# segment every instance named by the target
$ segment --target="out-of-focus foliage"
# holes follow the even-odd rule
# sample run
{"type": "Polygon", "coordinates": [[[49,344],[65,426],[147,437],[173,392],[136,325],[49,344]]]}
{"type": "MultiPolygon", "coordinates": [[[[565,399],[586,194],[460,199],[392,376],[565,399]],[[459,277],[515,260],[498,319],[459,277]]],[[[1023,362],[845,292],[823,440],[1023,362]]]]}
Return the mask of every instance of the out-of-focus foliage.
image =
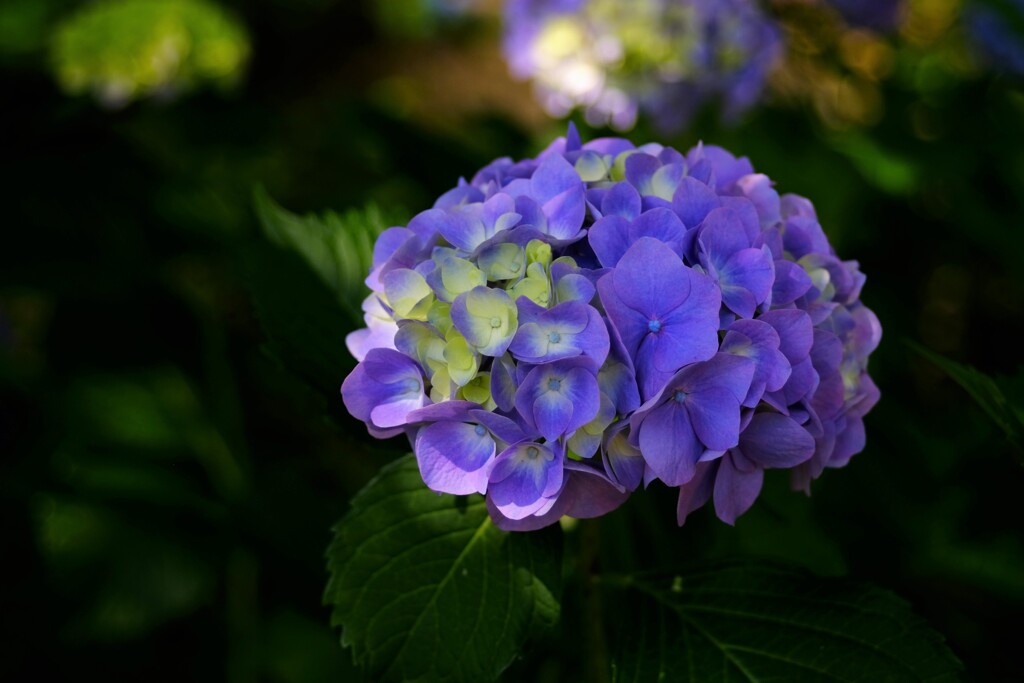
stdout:
{"type": "Polygon", "coordinates": [[[918,345],[913,345],[916,351],[924,356],[943,370],[965,390],[1005,434],[1010,443],[1019,450],[1022,446],[1022,436],[1024,436],[1024,403],[1020,402],[1024,394],[1024,370],[1019,370],[1015,377],[994,379],[980,372],[971,366],[957,363],[918,345]]]}
{"type": "Polygon", "coordinates": [[[119,107],[132,100],[149,96],[169,98],[207,84],[220,88],[233,87],[240,79],[250,51],[248,33],[239,22],[210,0],[101,0],[83,6],[64,20],[55,32],[52,41],[52,63],[61,86],[71,94],[90,92],[105,106],[119,107]]]}

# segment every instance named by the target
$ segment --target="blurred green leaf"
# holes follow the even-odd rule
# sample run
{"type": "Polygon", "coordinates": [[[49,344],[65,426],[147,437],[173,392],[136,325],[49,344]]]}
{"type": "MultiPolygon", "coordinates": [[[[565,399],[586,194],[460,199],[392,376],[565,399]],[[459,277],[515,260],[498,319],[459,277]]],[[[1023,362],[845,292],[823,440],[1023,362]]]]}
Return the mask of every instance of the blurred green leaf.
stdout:
{"type": "Polygon", "coordinates": [[[313,215],[299,216],[284,209],[273,200],[261,186],[254,190],[254,206],[264,232],[271,242],[299,255],[327,288],[334,294],[338,302],[357,321],[361,321],[360,303],[369,294],[364,282],[372,264],[373,246],[377,237],[388,225],[387,219],[375,205],[369,205],[361,210],[351,210],[342,215],[327,210],[321,217],[313,215]]]}
{"type": "Polygon", "coordinates": [[[888,194],[905,194],[911,192],[918,184],[920,171],[912,160],[886,149],[872,138],[860,133],[847,133],[833,136],[829,140],[831,147],[846,156],[866,181],[888,194]]]}
{"type": "Polygon", "coordinates": [[[33,502],[37,539],[47,571],[68,598],[69,632],[82,639],[108,641],[140,638],[165,623],[192,613],[211,600],[215,590],[216,574],[208,559],[191,547],[190,539],[153,532],[156,526],[148,526],[146,518],[133,517],[129,523],[126,515],[110,508],[71,498],[40,495],[33,502]]]}
{"type": "Polygon", "coordinates": [[[1015,378],[1000,382],[970,366],[953,361],[913,342],[908,342],[912,348],[940,368],[970,394],[975,401],[1006,435],[1013,446],[1020,451],[1022,444],[1022,434],[1024,434],[1024,407],[1012,404],[1003,388],[1008,389],[1011,396],[1019,397],[1024,393],[1020,390],[1024,383],[1024,371],[1015,378]]]}
{"type": "Polygon", "coordinates": [[[615,612],[611,664],[613,681],[645,681],[666,680],[711,682],[716,681],[956,681],[961,666],[936,633],[911,612],[905,601],[876,587],[840,580],[818,578],[803,572],[769,565],[711,563],[677,575],[630,577],[617,581],[605,581],[615,612]]]}
{"type": "Polygon", "coordinates": [[[519,653],[524,642],[555,623],[560,612],[561,532],[558,525],[539,532],[510,534],[497,529],[490,521],[483,498],[475,495],[467,498],[436,494],[424,486],[414,457],[409,455],[389,465],[353,499],[351,511],[335,526],[335,537],[327,553],[330,576],[324,602],[333,606],[332,624],[343,626],[342,644],[353,648],[354,659],[376,681],[422,680],[483,681],[495,679],[519,653]]]}
{"type": "Polygon", "coordinates": [[[297,255],[266,244],[257,244],[249,251],[247,261],[247,281],[257,315],[268,338],[266,349],[285,368],[325,395],[336,396],[346,371],[355,363],[345,346],[345,337],[353,329],[353,325],[332,294],[297,255]]]}
{"type": "Polygon", "coordinates": [[[120,107],[134,99],[150,95],[172,95],[208,82],[223,88],[231,87],[239,80],[250,53],[248,33],[241,23],[217,4],[204,0],[104,0],[85,4],[61,22],[53,34],[51,60],[61,86],[72,95],[90,90],[105,106],[120,107]]]}

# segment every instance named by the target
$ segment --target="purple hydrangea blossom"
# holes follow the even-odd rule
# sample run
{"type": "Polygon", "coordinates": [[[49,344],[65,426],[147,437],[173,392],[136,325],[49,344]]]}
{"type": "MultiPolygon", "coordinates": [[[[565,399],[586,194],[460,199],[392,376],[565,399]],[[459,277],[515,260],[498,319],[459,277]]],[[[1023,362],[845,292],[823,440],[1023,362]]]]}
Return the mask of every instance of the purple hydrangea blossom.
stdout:
{"type": "Polygon", "coordinates": [[[627,130],[633,126],[640,111],[646,112],[663,131],[670,132],[684,127],[696,111],[710,100],[720,100],[726,119],[734,119],[759,99],[768,73],[781,53],[781,31],[753,0],[507,0],[504,10],[504,51],[514,77],[532,80],[540,102],[551,115],[562,117],[578,107],[584,110],[589,123],[627,130]]]}
{"type": "Polygon", "coordinates": [[[556,522],[561,516],[594,517],[618,508],[638,487],[656,482],[679,488],[678,522],[711,499],[719,517],[731,524],[756,501],[766,469],[790,469],[793,487],[805,490],[826,468],[843,466],[866,445],[863,419],[880,395],[867,373],[867,360],[882,336],[878,319],[858,300],[865,279],[855,261],[841,261],[832,250],[809,200],[776,192],[769,179],[721,148],[698,145],[684,154],[654,143],[637,147],[625,139],[605,138],[583,144],[573,127],[533,160],[499,159],[441,197],[433,207],[379,237],[367,283],[373,291],[364,304],[368,328],[349,335],[349,347],[360,362],[341,387],[346,407],[379,439],[404,433],[412,444],[426,486],[443,494],[485,494],[492,519],[504,530],[531,530],[556,522]]]}

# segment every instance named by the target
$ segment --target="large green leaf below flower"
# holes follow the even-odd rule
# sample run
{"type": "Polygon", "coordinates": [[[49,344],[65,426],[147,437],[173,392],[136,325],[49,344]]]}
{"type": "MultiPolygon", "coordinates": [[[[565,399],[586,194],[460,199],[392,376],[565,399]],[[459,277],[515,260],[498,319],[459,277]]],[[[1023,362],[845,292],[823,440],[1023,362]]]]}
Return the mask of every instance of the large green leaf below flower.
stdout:
{"type": "Polygon", "coordinates": [[[355,659],[373,681],[485,681],[495,679],[520,653],[526,641],[551,627],[559,616],[562,542],[558,525],[532,534],[501,532],[491,523],[482,496],[458,497],[433,493],[423,485],[414,457],[407,456],[385,467],[353,500],[351,510],[335,527],[335,536],[327,554],[330,577],[324,600],[333,607],[332,624],[342,627],[342,644],[351,648],[355,659]]]}
{"type": "Polygon", "coordinates": [[[609,636],[611,679],[616,682],[637,681],[738,682],[771,681],[856,681],[885,682],[958,680],[961,666],[939,637],[897,596],[871,585],[844,580],[818,578],[801,571],[769,565],[706,563],[677,574],[607,578],[601,582],[604,600],[613,606],[615,616],[609,636]]]}

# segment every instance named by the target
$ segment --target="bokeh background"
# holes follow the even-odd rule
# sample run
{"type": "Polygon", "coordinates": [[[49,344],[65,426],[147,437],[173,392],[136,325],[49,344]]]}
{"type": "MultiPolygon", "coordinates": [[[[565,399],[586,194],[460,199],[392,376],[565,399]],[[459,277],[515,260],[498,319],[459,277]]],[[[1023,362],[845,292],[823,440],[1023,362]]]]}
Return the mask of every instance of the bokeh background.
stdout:
{"type": "MultiPolygon", "coordinates": [[[[134,12],[110,13],[104,0],[5,0],[0,7],[0,190],[4,239],[0,251],[0,521],[4,580],[0,582],[0,678],[312,682],[359,680],[321,604],[329,530],[356,491],[406,444],[374,442],[344,410],[336,389],[354,364],[343,347],[361,294],[339,303],[301,258],[268,240],[253,206],[281,206],[358,236],[407,219],[495,156],[531,156],[566,128],[538,107],[529,84],[512,80],[501,54],[497,4],[424,0],[120,0],[134,12]]],[[[790,45],[761,103],[729,126],[709,107],[676,135],[657,135],[642,122],[627,136],[687,148],[702,139],[747,156],[784,191],[810,196],[839,255],[859,260],[868,280],[862,299],[881,319],[885,336],[869,367],[884,397],[867,421],[868,446],[845,470],[828,471],[808,497],[790,492],[785,477],[768,477],[763,498],[731,529],[703,510],[677,530],[671,493],[654,487],[599,523],[608,564],[650,567],[689,559],[749,556],[781,559],[827,574],[866,579],[899,593],[946,638],[974,681],[1022,681],[1021,617],[1024,612],[1024,473],[1019,445],[951,377],[907,341],[997,377],[1011,413],[1024,402],[1024,9],[1013,3],[908,0],[898,26],[887,34],[850,28],[808,2],[773,2],[790,45]]],[[[570,680],[587,654],[572,646],[584,625],[570,590],[561,630],[506,673],[506,680],[570,680]]],[[[585,138],[602,134],[576,117],[585,138]]]]}

